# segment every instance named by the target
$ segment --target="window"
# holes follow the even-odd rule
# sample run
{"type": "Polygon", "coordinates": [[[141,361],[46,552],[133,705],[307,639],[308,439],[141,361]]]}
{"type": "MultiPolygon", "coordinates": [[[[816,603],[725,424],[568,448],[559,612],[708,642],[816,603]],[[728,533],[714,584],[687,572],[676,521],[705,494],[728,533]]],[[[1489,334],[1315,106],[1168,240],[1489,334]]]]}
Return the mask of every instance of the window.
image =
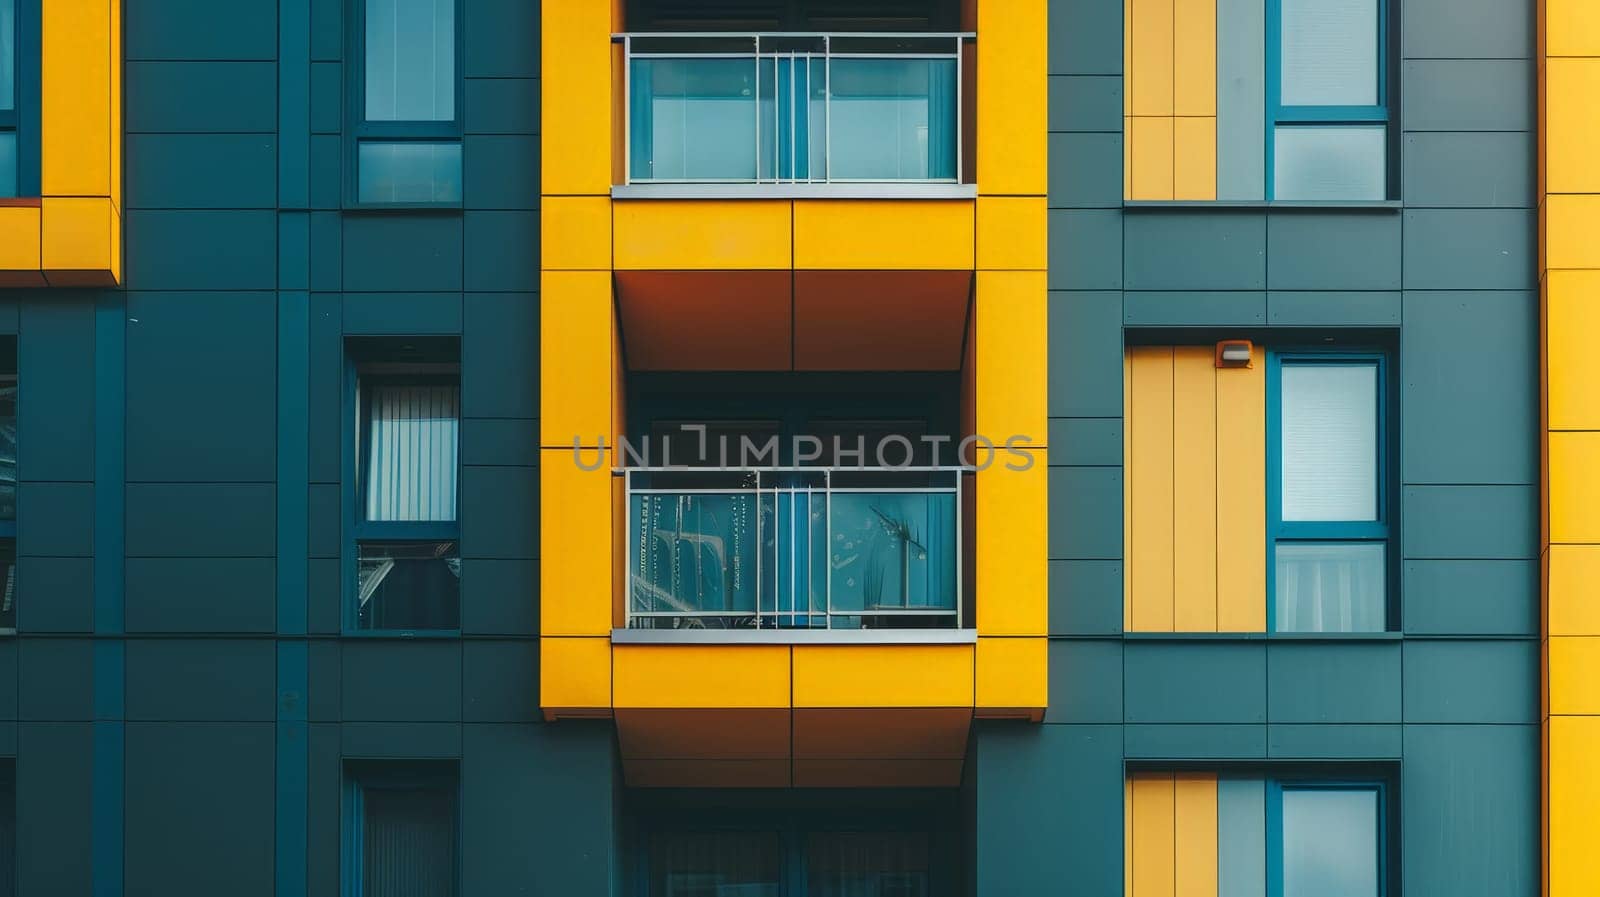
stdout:
{"type": "Polygon", "coordinates": [[[1268,198],[1283,200],[1382,200],[1388,196],[1388,89],[1386,73],[1386,0],[1269,0],[1267,121],[1268,135],[1268,198]]]}
{"type": "Polygon", "coordinates": [[[18,615],[16,576],[17,458],[17,385],[15,342],[0,350],[0,632],[16,632],[18,615]]]}
{"type": "Polygon", "coordinates": [[[1388,535],[1385,481],[1385,364],[1381,355],[1273,354],[1269,372],[1269,577],[1269,629],[1280,632],[1373,632],[1387,629],[1388,535]]]}
{"type": "Polygon", "coordinates": [[[0,197],[18,197],[20,175],[18,82],[21,71],[18,34],[18,0],[0,0],[0,197]]]}
{"type": "Polygon", "coordinates": [[[457,512],[459,421],[459,365],[452,361],[355,363],[353,375],[356,432],[352,441],[356,468],[354,506],[354,597],[351,624],[355,630],[384,632],[449,631],[459,629],[460,563],[457,512]]]}
{"type": "Polygon", "coordinates": [[[450,897],[456,893],[459,876],[459,828],[457,775],[453,764],[431,763],[374,762],[350,764],[347,768],[347,847],[344,864],[348,897],[450,897]]]}
{"type": "Polygon", "coordinates": [[[355,94],[350,105],[355,121],[353,199],[356,205],[458,205],[462,197],[462,81],[459,68],[459,21],[456,0],[356,0],[361,27],[353,33],[361,51],[351,55],[363,62],[354,72],[355,94]]]}
{"type": "Polygon", "coordinates": [[[868,897],[944,897],[953,893],[956,876],[951,857],[956,851],[945,834],[913,829],[833,828],[823,825],[808,830],[804,820],[784,820],[770,828],[678,827],[653,830],[645,835],[643,897],[868,897]]]}
{"type": "Polygon", "coordinates": [[[1284,897],[1381,897],[1383,893],[1383,788],[1377,784],[1333,785],[1282,782],[1272,784],[1269,815],[1276,820],[1276,851],[1269,851],[1269,883],[1276,886],[1268,892],[1284,897]]]}

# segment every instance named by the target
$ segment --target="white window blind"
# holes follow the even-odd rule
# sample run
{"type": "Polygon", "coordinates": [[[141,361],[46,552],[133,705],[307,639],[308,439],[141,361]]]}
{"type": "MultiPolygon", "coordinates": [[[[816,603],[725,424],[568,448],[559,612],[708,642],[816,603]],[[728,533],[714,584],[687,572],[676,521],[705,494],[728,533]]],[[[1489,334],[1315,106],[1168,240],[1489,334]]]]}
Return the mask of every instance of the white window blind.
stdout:
{"type": "Polygon", "coordinates": [[[379,384],[371,387],[366,490],[366,519],[372,521],[436,522],[456,520],[459,412],[459,387],[455,385],[399,385],[379,384]]]}
{"type": "Polygon", "coordinates": [[[1379,103],[1378,73],[1379,35],[1378,0],[1282,0],[1281,77],[1281,103],[1286,106],[1371,106],[1379,103]]]}
{"type": "Polygon", "coordinates": [[[1377,434],[1377,367],[1371,364],[1285,364],[1282,371],[1281,420],[1282,471],[1281,484],[1282,519],[1286,521],[1368,521],[1377,520],[1378,481],[1377,434]]]}

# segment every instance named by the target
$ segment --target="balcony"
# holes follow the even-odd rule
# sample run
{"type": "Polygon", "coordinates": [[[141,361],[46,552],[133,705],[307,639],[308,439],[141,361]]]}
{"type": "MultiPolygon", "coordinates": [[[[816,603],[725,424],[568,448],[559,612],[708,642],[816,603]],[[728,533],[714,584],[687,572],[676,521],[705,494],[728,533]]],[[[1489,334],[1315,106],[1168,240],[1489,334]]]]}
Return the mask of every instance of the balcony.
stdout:
{"type": "Polygon", "coordinates": [[[962,618],[962,467],[896,468],[771,468],[704,471],[655,468],[625,470],[628,521],[627,628],[649,630],[809,631],[956,629],[962,618]]]}
{"type": "Polygon", "coordinates": [[[620,34],[625,76],[622,101],[626,130],[621,185],[613,190],[615,196],[704,196],[841,195],[967,197],[973,195],[970,173],[972,107],[970,33],[832,34],[706,33],[620,34]]]}

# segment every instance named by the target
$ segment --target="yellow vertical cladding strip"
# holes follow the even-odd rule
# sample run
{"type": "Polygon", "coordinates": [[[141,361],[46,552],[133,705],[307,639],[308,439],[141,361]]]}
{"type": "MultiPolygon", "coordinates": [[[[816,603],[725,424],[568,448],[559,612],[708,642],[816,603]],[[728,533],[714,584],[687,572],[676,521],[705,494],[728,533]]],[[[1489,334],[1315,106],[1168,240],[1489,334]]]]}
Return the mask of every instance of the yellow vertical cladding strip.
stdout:
{"type": "Polygon", "coordinates": [[[1210,201],[1216,199],[1217,164],[1216,153],[1216,117],[1178,117],[1173,120],[1174,136],[1173,198],[1177,200],[1210,201]]]}
{"type": "Polygon", "coordinates": [[[1033,459],[1025,471],[1008,469],[1008,460],[1020,466],[1026,462],[1001,455],[976,475],[975,553],[975,594],[982,597],[977,602],[977,628],[980,635],[1044,636],[1048,625],[1048,503],[1047,448],[1037,447],[1028,450],[1033,459]]]}
{"type": "Polygon", "coordinates": [[[1258,348],[1252,367],[1216,371],[1217,487],[1217,630],[1224,632],[1263,632],[1266,624],[1265,471],[1265,358],[1258,348]]]}
{"type": "Polygon", "coordinates": [[[1179,773],[1174,777],[1175,855],[1175,897],[1218,897],[1218,835],[1217,776],[1213,773],[1179,773]]]}
{"type": "Polygon", "coordinates": [[[1170,774],[1138,774],[1131,777],[1131,846],[1129,859],[1132,883],[1129,897],[1175,897],[1175,828],[1176,824],[1174,777],[1170,774]]]}
{"type": "Polygon", "coordinates": [[[1130,111],[1133,116],[1171,117],[1174,113],[1174,0],[1130,0],[1131,14],[1129,38],[1131,53],[1130,70],[1136,73],[1129,90],[1130,111]]]}
{"type": "Polygon", "coordinates": [[[540,706],[548,711],[595,709],[609,709],[611,705],[611,660],[609,639],[604,637],[547,637],[540,638],[540,706]]]}
{"type": "Polygon", "coordinates": [[[116,237],[113,241],[113,258],[114,272],[119,283],[121,279],[120,224],[120,214],[123,207],[122,184],[122,0],[105,0],[109,8],[109,34],[110,42],[106,55],[110,74],[109,119],[110,156],[108,176],[114,215],[118,216],[116,237]]]}
{"type": "Polygon", "coordinates": [[[1215,373],[1213,349],[1208,346],[1179,346],[1174,348],[1173,397],[1173,607],[1173,630],[1180,632],[1215,632],[1217,624],[1216,539],[1217,514],[1216,463],[1215,373]]]}
{"type": "Polygon", "coordinates": [[[1600,637],[1552,635],[1548,639],[1547,656],[1549,700],[1548,713],[1556,715],[1600,715],[1600,688],[1592,687],[1590,683],[1600,683],[1600,637]]]}
{"type": "Polygon", "coordinates": [[[1552,194],[1544,196],[1546,228],[1545,256],[1547,267],[1552,271],[1566,269],[1600,269],[1600,240],[1595,240],[1594,235],[1600,227],[1600,194],[1552,194]]]}
{"type": "Polygon", "coordinates": [[[1594,600],[1593,590],[1600,581],[1600,545],[1551,545],[1548,550],[1548,632],[1550,636],[1600,636],[1600,601],[1594,600]]]}
{"type": "Polygon", "coordinates": [[[975,703],[978,708],[1040,709],[1048,707],[1048,640],[1041,636],[1032,638],[1000,637],[979,637],[976,650],[975,703]]]}
{"type": "Polygon", "coordinates": [[[1590,0],[1546,0],[1542,3],[1545,26],[1546,55],[1550,57],[1600,57],[1600,5],[1590,0]]]}
{"type": "Polygon", "coordinates": [[[979,271],[976,275],[975,311],[977,433],[1001,446],[1012,437],[1021,437],[1020,444],[1047,446],[1048,291],[1045,271],[979,271]]]}
{"type": "Polygon", "coordinates": [[[1546,60],[1546,144],[1545,175],[1547,191],[1554,194],[1600,193],[1600,167],[1595,164],[1594,146],[1600,145],[1600,117],[1593,113],[1594,97],[1600,96],[1600,58],[1554,58],[1546,60]]]}
{"type": "Polygon", "coordinates": [[[1586,897],[1600,892],[1600,863],[1594,862],[1594,847],[1600,837],[1600,827],[1595,818],[1595,807],[1600,805],[1600,768],[1593,759],[1600,756],[1600,716],[1553,716],[1548,721],[1549,754],[1548,869],[1551,897],[1586,897]]]}
{"type": "Polygon", "coordinates": [[[541,199],[540,244],[541,265],[544,270],[611,270],[611,201],[603,196],[548,196],[541,199]]]}
{"type": "Polygon", "coordinates": [[[612,113],[611,4],[584,0],[544,0],[542,5],[541,36],[542,113],[541,118],[542,192],[546,195],[593,195],[609,193],[611,182],[612,113]]]}
{"type": "Polygon", "coordinates": [[[111,196],[111,151],[113,118],[110,92],[112,61],[110,57],[112,17],[109,0],[47,0],[41,4],[41,127],[40,131],[41,189],[44,196],[111,196]]]}
{"type": "Polygon", "coordinates": [[[1173,114],[1180,117],[1214,117],[1217,113],[1216,47],[1217,41],[1217,0],[1172,0],[1174,40],[1173,49],[1173,114]]]}
{"type": "Polygon", "coordinates": [[[1553,430],[1600,430],[1600,355],[1593,350],[1593,336],[1600,333],[1600,271],[1550,271],[1545,276],[1545,335],[1547,372],[1546,381],[1549,428],[1553,430]]]}
{"type": "Polygon", "coordinates": [[[613,357],[615,318],[612,296],[612,277],[609,271],[545,272],[541,274],[540,314],[541,418],[541,445],[548,448],[565,447],[570,453],[576,437],[585,446],[596,446],[602,438],[614,445],[612,397],[613,357]]]}
{"type": "Polygon", "coordinates": [[[1600,431],[1569,431],[1548,433],[1549,534],[1551,543],[1600,543],[1600,431]]]}
{"type": "Polygon", "coordinates": [[[50,196],[41,200],[41,262],[46,271],[109,271],[112,266],[113,209],[109,197],[66,197],[50,196]]]}
{"type": "Polygon", "coordinates": [[[1135,117],[1130,120],[1130,128],[1125,137],[1131,144],[1132,166],[1129,199],[1141,201],[1160,201],[1174,199],[1174,120],[1170,117],[1135,117]]]}
{"type": "Polygon", "coordinates": [[[611,452],[597,459],[593,450],[585,452],[585,463],[603,462],[596,470],[586,470],[578,464],[571,446],[564,448],[547,448],[540,451],[540,510],[546,524],[540,528],[540,585],[541,633],[545,635],[588,636],[609,635],[613,620],[613,527],[621,523],[613,519],[611,452]]]}
{"type": "Polygon", "coordinates": [[[981,270],[1045,270],[1048,265],[1047,236],[1047,200],[1043,197],[985,197],[977,199],[976,220],[976,267],[981,270]]]}
{"type": "Polygon", "coordinates": [[[1127,387],[1130,407],[1127,420],[1129,457],[1125,475],[1128,486],[1129,539],[1125,569],[1129,582],[1129,631],[1172,632],[1173,626],[1173,348],[1138,346],[1126,350],[1130,361],[1127,387]]]}
{"type": "Polygon", "coordinates": [[[990,0],[978,4],[977,53],[978,62],[977,115],[977,185],[982,194],[1045,195],[1047,182],[1048,0],[990,0]]]}

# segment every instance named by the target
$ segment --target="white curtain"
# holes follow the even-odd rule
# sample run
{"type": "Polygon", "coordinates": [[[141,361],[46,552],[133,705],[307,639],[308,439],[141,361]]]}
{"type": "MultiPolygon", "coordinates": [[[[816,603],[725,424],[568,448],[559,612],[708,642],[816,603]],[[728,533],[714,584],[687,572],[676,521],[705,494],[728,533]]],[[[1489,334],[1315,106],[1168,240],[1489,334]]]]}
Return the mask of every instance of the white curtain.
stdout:
{"type": "Polygon", "coordinates": [[[435,522],[456,520],[457,501],[457,462],[459,415],[459,387],[455,385],[379,385],[372,387],[368,433],[366,519],[373,521],[435,522]]]}
{"type": "Polygon", "coordinates": [[[1280,543],[1276,549],[1275,630],[1282,632],[1377,632],[1386,629],[1384,589],[1385,546],[1378,542],[1353,542],[1349,543],[1280,543]]]}

